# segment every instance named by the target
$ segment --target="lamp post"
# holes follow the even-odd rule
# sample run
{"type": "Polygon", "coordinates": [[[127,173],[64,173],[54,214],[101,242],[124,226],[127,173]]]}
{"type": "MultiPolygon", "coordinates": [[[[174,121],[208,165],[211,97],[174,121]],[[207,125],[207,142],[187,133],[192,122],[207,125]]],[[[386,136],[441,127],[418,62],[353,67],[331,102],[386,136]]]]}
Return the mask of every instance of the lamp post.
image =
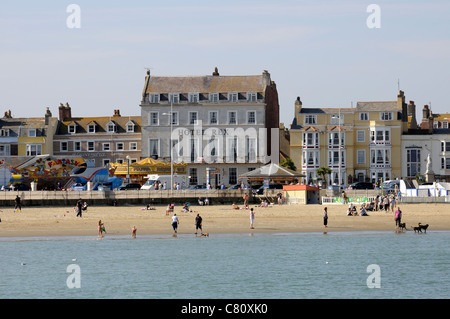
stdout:
{"type": "Polygon", "coordinates": [[[126,156],[127,162],[127,183],[130,183],[130,156],[128,155],[126,156]]]}
{"type": "Polygon", "coordinates": [[[174,190],[173,189],[173,165],[172,154],[173,150],[172,139],[173,115],[173,101],[171,101],[171,109],[169,113],[164,113],[161,115],[168,115],[169,117],[170,126],[169,143],[170,156],[171,170],[171,180],[170,189],[174,190]]]}

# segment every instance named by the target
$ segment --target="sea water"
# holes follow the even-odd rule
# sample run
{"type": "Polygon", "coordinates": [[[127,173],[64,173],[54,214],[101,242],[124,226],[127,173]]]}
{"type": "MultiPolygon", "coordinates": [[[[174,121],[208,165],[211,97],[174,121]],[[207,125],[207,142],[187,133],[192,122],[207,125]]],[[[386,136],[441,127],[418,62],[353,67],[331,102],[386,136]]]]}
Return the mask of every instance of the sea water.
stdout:
{"type": "Polygon", "coordinates": [[[426,234],[383,232],[256,234],[212,234],[206,238],[193,235],[163,236],[139,236],[134,240],[128,236],[106,237],[102,239],[91,237],[41,238],[12,238],[0,240],[0,298],[138,298],[235,299],[282,298],[286,299],[359,298],[367,299],[380,298],[450,298],[450,232],[429,230],[426,234]]]}

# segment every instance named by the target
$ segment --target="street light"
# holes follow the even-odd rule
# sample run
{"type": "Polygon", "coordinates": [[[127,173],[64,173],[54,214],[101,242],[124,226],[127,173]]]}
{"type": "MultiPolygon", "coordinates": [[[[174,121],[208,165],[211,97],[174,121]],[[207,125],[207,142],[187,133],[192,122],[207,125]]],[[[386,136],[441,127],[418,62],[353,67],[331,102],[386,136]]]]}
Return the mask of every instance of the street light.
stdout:
{"type": "Polygon", "coordinates": [[[173,150],[172,139],[172,135],[173,117],[173,110],[172,112],[173,106],[173,101],[171,101],[171,109],[169,113],[164,113],[161,115],[168,115],[169,117],[170,125],[169,146],[170,154],[171,172],[171,180],[170,189],[174,190],[173,189],[173,165],[172,154],[173,150]]]}
{"type": "Polygon", "coordinates": [[[130,156],[128,155],[126,156],[127,162],[127,183],[130,183],[130,156]]]}

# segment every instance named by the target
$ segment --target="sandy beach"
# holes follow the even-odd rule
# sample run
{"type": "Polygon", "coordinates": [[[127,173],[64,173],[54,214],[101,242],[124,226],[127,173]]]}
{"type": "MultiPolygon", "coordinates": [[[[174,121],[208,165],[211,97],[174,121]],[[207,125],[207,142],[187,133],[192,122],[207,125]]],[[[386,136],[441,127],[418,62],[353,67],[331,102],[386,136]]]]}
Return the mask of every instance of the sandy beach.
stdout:
{"type": "MultiPolygon", "coordinates": [[[[175,206],[175,212],[180,220],[178,234],[195,234],[194,220],[197,213],[203,218],[203,232],[207,232],[212,236],[216,233],[262,233],[320,232],[357,231],[395,231],[394,213],[382,211],[369,212],[369,216],[346,216],[346,205],[328,205],[328,228],[323,228],[323,205],[275,205],[265,208],[251,205],[255,212],[254,229],[250,229],[249,210],[233,210],[230,205],[212,205],[210,206],[191,206],[192,213],[181,212],[181,206],[175,206]]],[[[42,237],[65,236],[97,236],[97,224],[99,219],[104,222],[107,232],[104,236],[115,235],[131,235],[131,230],[134,225],[137,229],[137,236],[142,235],[172,234],[171,219],[172,214],[166,215],[166,206],[156,206],[154,210],[147,210],[141,206],[123,206],[118,207],[104,206],[90,206],[83,214],[81,218],[76,216],[72,207],[23,207],[21,213],[14,212],[13,207],[0,207],[0,237],[42,237]]],[[[400,204],[403,215],[402,222],[405,222],[408,230],[412,231],[412,226],[416,226],[419,222],[430,225],[428,231],[439,230],[450,230],[450,206],[446,204],[400,204]]]]}

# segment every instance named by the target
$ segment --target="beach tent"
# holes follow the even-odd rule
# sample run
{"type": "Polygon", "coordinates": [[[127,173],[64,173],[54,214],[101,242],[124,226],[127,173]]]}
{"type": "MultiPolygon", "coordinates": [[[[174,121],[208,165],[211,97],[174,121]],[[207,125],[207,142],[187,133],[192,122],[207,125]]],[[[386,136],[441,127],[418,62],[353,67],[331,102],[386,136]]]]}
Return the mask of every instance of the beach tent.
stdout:
{"type": "Polygon", "coordinates": [[[257,180],[264,181],[262,180],[268,179],[271,181],[291,181],[300,177],[305,177],[305,175],[299,172],[286,168],[274,163],[269,164],[243,174],[239,175],[240,178],[245,178],[256,181],[257,180]]]}

